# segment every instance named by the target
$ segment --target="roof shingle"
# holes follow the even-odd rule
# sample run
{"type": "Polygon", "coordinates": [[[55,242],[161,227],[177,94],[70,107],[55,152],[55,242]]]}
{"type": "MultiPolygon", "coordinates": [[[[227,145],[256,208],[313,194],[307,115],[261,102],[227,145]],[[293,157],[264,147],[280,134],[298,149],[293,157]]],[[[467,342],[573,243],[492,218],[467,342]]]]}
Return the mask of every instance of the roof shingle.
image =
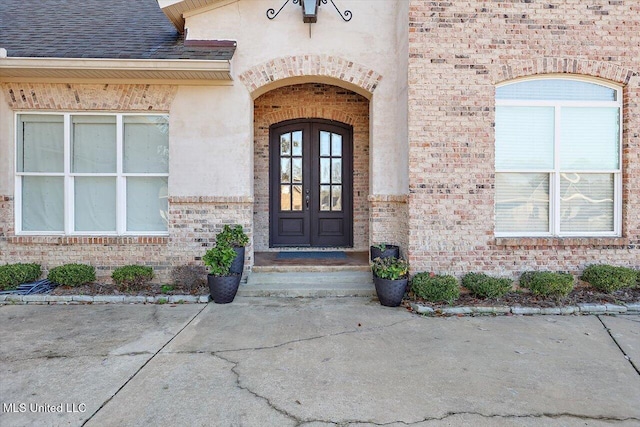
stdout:
{"type": "Polygon", "coordinates": [[[185,47],[183,37],[162,12],[155,0],[0,0],[0,47],[7,49],[8,57],[94,58],[127,59],[175,59],[230,60],[235,50],[234,46],[193,46],[185,47]]]}

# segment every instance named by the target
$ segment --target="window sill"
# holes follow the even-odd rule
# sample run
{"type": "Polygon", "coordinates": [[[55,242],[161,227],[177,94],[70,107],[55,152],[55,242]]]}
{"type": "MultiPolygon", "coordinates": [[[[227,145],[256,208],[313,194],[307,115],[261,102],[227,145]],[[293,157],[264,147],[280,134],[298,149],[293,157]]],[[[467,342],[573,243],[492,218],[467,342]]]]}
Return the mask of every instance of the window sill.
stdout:
{"type": "Polygon", "coordinates": [[[584,246],[599,247],[624,248],[630,244],[630,239],[622,237],[496,237],[493,243],[497,246],[506,247],[526,248],[533,247],[580,247],[584,246]]]}
{"type": "Polygon", "coordinates": [[[7,242],[13,244],[28,244],[57,245],[61,246],[68,245],[166,245],[169,240],[169,236],[12,236],[7,238],[7,242]]]}

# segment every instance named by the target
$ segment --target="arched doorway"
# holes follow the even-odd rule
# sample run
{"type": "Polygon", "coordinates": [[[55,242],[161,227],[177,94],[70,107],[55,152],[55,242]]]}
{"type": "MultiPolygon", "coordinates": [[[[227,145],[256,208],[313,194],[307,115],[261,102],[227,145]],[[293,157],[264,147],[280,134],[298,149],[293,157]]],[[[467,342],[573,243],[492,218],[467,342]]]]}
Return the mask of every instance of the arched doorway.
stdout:
{"type": "Polygon", "coordinates": [[[351,248],[356,251],[368,250],[369,240],[369,204],[367,198],[369,194],[369,101],[363,96],[344,88],[322,83],[306,83],[276,88],[256,98],[254,104],[254,251],[276,251],[283,246],[303,247],[332,247],[351,248]],[[295,124],[308,127],[310,142],[309,150],[317,149],[316,155],[307,160],[312,165],[309,174],[316,168],[317,178],[312,186],[309,180],[309,208],[316,206],[318,210],[314,218],[308,217],[309,237],[302,237],[306,224],[304,218],[286,221],[287,217],[297,217],[293,212],[273,218],[277,208],[282,208],[282,191],[289,191],[289,200],[284,207],[292,207],[294,203],[303,204],[306,211],[306,188],[286,175],[280,182],[275,182],[277,174],[281,172],[282,162],[290,164],[293,172],[293,161],[305,162],[293,153],[275,156],[273,138],[280,139],[281,134],[288,134],[292,141],[296,132],[303,132],[301,128],[283,128],[274,133],[279,124],[287,125],[295,124]],[[329,151],[329,155],[320,155],[320,132],[325,132],[321,138],[329,138],[330,147],[333,134],[341,136],[343,145],[348,140],[351,169],[342,171],[340,178],[350,187],[336,187],[346,185],[329,179],[322,182],[320,164],[343,163],[343,159],[329,151]],[[297,240],[285,241],[273,240],[273,232],[277,223],[282,223],[285,234],[298,235],[297,240]],[[339,202],[343,210],[351,211],[350,218],[338,218],[341,214],[326,205],[330,199],[336,209],[339,202]],[[336,195],[346,188],[351,200],[336,195]],[[294,191],[301,191],[300,198],[294,200],[294,191]],[[311,228],[313,222],[317,228],[314,232],[311,228]],[[326,204],[321,206],[323,194],[326,204]],[[329,125],[338,127],[322,128],[329,125]]]}

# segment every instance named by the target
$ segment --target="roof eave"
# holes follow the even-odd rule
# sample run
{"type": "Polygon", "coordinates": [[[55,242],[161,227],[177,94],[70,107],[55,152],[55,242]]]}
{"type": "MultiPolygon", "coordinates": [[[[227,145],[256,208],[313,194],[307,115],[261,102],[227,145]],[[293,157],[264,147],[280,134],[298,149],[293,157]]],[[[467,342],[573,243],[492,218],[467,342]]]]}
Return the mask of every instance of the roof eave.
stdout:
{"type": "Polygon", "coordinates": [[[184,33],[185,25],[184,15],[199,9],[205,9],[212,6],[220,6],[237,1],[238,0],[159,0],[159,5],[164,13],[180,33],[184,33]]]}
{"type": "Polygon", "coordinates": [[[0,58],[0,80],[29,79],[97,79],[120,80],[161,80],[183,81],[187,83],[194,81],[205,82],[215,82],[232,81],[230,60],[196,60],[174,59],[143,59],[45,58],[19,57],[0,58]]]}

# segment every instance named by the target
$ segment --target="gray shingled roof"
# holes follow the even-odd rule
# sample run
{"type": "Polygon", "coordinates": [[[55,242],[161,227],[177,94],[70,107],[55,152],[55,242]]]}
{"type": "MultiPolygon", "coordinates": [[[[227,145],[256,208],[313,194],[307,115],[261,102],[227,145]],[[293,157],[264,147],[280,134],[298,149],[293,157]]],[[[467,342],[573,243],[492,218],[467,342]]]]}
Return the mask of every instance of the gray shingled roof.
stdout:
{"type": "Polygon", "coordinates": [[[185,48],[184,39],[160,9],[156,0],[0,0],[0,47],[7,49],[8,57],[100,58],[141,59],[175,59],[230,60],[234,53],[235,47],[214,47],[198,46],[185,48]]]}

